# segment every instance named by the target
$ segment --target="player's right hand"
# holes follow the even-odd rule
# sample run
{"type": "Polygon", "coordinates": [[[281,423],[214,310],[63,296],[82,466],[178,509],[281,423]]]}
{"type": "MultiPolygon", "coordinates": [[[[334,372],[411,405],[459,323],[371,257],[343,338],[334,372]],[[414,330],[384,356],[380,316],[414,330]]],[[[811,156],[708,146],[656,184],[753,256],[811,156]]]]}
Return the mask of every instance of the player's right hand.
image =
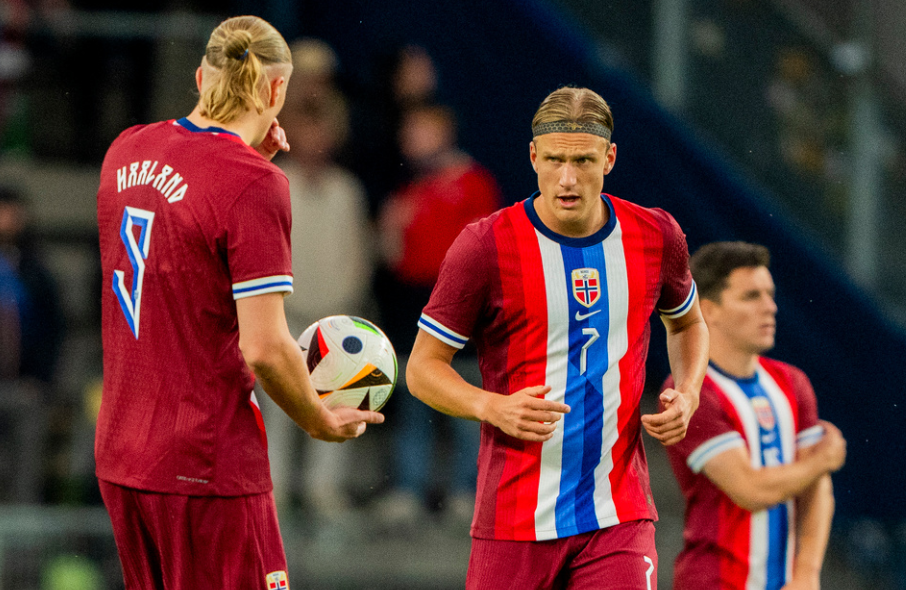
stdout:
{"type": "Polygon", "coordinates": [[[557,427],[556,422],[560,420],[564,414],[571,410],[567,404],[544,399],[540,397],[551,391],[550,386],[534,386],[525,388],[510,395],[494,395],[490,397],[490,404],[487,421],[499,428],[507,434],[526,441],[540,442],[550,439],[557,427]]]}
{"type": "Polygon", "coordinates": [[[359,437],[365,432],[367,424],[379,424],[384,422],[384,415],[378,412],[361,410],[349,407],[341,407],[332,409],[326,409],[327,423],[324,429],[308,433],[314,438],[328,442],[343,442],[350,439],[359,437]]]}
{"type": "Polygon", "coordinates": [[[824,434],[821,440],[813,446],[811,453],[816,454],[825,466],[828,472],[836,472],[844,465],[847,451],[846,446],[846,441],[841,432],[836,426],[829,422],[821,420],[820,423],[824,428],[824,434]]]}
{"type": "Polygon", "coordinates": [[[272,160],[279,151],[290,151],[290,146],[286,138],[285,132],[276,119],[275,119],[270,126],[266,135],[260,144],[252,147],[257,151],[268,161],[272,160]]]}

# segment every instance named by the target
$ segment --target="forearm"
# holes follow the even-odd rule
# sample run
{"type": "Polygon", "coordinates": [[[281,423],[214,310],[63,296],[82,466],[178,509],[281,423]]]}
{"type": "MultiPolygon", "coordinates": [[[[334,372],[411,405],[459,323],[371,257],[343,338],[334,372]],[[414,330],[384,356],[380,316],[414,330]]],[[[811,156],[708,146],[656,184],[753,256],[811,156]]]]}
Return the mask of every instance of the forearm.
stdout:
{"type": "Polygon", "coordinates": [[[330,418],[329,412],[321,402],[311,383],[298,345],[288,337],[286,339],[272,343],[266,351],[263,350],[248,354],[250,366],[262,388],[274,402],[304,430],[314,436],[324,431],[326,425],[330,418]]]}
{"type": "Polygon", "coordinates": [[[698,396],[707,368],[709,353],[709,335],[707,327],[703,319],[700,317],[673,329],[668,326],[667,339],[667,348],[670,367],[674,380],[674,389],[683,393],[694,397],[694,409],[698,404],[698,396]]]}
{"type": "Polygon", "coordinates": [[[479,421],[486,420],[488,401],[486,396],[495,395],[467,383],[449,363],[439,359],[422,355],[416,349],[410,357],[407,367],[406,376],[407,386],[412,395],[436,410],[451,416],[479,421]]]}
{"type": "Polygon", "coordinates": [[[828,470],[816,459],[810,458],[788,464],[755,469],[749,464],[747,452],[735,449],[715,458],[705,466],[705,474],[735,503],[742,508],[751,512],[761,511],[798,496],[815,483],[828,470]],[[731,453],[738,452],[743,455],[737,460],[730,462],[731,453]]]}
{"type": "Polygon", "coordinates": [[[812,583],[817,588],[829,539],[835,506],[831,477],[827,474],[821,477],[799,495],[797,499],[796,526],[797,547],[794,560],[793,573],[794,579],[812,583]]]}

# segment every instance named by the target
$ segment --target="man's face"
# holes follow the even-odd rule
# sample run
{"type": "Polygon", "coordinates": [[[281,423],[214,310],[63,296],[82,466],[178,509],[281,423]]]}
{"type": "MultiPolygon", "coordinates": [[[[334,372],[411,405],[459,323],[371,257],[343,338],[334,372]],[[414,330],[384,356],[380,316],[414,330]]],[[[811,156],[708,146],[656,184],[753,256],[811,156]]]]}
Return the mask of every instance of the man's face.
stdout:
{"type": "Polygon", "coordinates": [[[603,188],[603,178],[612,170],[616,155],[616,145],[598,136],[585,133],[552,133],[537,137],[530,145],[530,156],[533,167],[538,175],[538,183],[541,195],[535,202],[535,208],[542,222],[557,233],[572,237],[584,237],[600,229],[604,219],[604,210],[600,195],[603,188]]]}
{"type": "Polygon", "coordinates": [[[399,142],[402,155],[411,163],[419,164],[429,160],[439,154],[451,149],[455,146],[455,139],[448,123],[438,116],[428,111],[416,111],[404,116],[399,133],[399,142]]]}
{"type": "Polygon", "coordinates": [[[719,302],[707,301],[703,306],[708,327],[712,332],[718,332],[725,342],[740,351],[750,354],[760,354],[774,347],[777,307],[774,300],[775,288],[770,271],[765,266],[736,268],[731,272],[719,302]]]}

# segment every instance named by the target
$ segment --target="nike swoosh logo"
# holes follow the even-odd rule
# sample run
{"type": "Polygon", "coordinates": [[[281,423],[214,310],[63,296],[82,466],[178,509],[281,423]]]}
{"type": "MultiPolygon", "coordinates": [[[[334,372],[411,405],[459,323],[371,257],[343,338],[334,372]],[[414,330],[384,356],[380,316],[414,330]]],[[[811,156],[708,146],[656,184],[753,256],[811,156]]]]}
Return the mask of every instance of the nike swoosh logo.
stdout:
{"type": "Polygon", "coordinates": [[[596,314],[601,312],[603,310],[597,310],[586,314],[582,314],[578,311],[576,312],[575,317],[576,321],[581,321],[586,319],[596,314]]]}

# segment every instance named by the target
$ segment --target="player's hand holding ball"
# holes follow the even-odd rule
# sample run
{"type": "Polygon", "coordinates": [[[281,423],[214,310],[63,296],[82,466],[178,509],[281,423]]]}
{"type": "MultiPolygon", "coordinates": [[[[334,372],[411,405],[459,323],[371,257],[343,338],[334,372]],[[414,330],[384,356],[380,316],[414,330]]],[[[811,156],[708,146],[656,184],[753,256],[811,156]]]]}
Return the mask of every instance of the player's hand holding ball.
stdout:
{"type": "Polygon", "coordinates": [[[309,326],[298,339],[314,387],[324,405],[338,420],[330,434],[312,435],[323,440],[338,442],[361,435],[365,430],[367,423],[382,423],[384,418],[378,412],[387,402],[396,384],[398,376],[398,362],[392,344],[383,332],[373,323],[358,317],[346,315],[337,315],[323,318],[309,326]]]}

